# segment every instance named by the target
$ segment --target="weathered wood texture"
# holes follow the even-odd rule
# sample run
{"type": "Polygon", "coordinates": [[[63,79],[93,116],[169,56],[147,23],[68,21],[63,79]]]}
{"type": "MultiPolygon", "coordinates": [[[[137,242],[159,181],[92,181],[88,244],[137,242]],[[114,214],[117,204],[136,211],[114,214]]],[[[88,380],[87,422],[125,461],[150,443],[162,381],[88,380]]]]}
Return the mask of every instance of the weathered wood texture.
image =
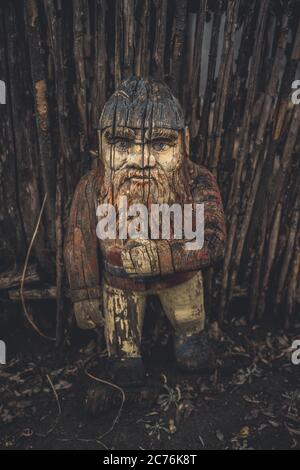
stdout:
{"type": "MultiPolygon", "coordinates": [[[[12,271],[7,271],[0,273],[0,290],[5,290],[20,287],[22,277],[22,273],[15,270],[10,270],[12,271]]],[[[28,267],[24,283],[26,285],[38,283],[41,281],[36,265],[30,265],[28,267]]]]}
{"type": "Polygon", "coordinates": [[[228,319],[233,301],[239,292],[248,298],[248,318],[261,321],[267,312],[290,325],[299,318],[300,266],[300,169],[299,148],[300,107],[291,103],[291,82],[299,76],[300,42],[299,1],[198,0],[88,0],[8,0],[0,3],[0,79],[7,83],[7,105],[0,107],[0,270],[5,271],[24,261],[44,197],[47,192],[47,202],[33,254],[47,280],[57,280],[57,331],[60,335],[64,276],[62,262],[62,249],[65,223],[75,185],[86,170],[97,165],[97,138],[95,129],[104,102],[121,80],[133,74],[160,77],[169,84],[183,105],[187,121],[191,126],[193,159],[203,163],[217,175],[225,204],[229,237],[223,265],[206,274],[206,302],[213,316],[228,319]]]}

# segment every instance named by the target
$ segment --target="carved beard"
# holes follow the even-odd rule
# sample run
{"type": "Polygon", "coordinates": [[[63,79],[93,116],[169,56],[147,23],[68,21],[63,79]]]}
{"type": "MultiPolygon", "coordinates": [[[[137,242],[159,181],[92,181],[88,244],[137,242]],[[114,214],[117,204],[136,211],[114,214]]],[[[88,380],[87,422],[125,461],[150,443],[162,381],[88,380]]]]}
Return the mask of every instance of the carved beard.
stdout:
{"type": "Polygon", "coordinates": [[[170,205],[174,203],[183,204],[188,199],[189,191],[188,185],[185,182],[184,174],[181,168],[176,171],[169,174],[160,169],[144,170],[127,169],[114,172],[111,176],[104,177],[104,201],[113,205],[117,208],[119,196],[127,196],[128,205],[137,204],[144,204],[149,211],[152,204],[159,204],[166,203],[170,205]]]}
{"type": "MultiPolygon", "coordinates": [[[[151,205],[166,203],[170,205],[174,203],[183,204],[192,202],[190,188],[186,177],[186,173],[182,167],[173,172],[168,174],[160,169],[156,169],[144,171],[131,169],[120,170],[116,172],[111,176],[106,174],[104,178],[103,190],[101,199],[103,203],[111,204],[115,207],[117,216],[117,230],[119,234],[119,217],[118,204],[120,196],[126,196],[128,207],[133,204],[144,204],[147,208],[149,217],[148,222],[150,229],[150,223],[151,205]]],[[[122,246],[127,242],[117,238],[117,240],[105,240],[102,245],[105,252],[109,246],[117,245],[122,246]]]]}

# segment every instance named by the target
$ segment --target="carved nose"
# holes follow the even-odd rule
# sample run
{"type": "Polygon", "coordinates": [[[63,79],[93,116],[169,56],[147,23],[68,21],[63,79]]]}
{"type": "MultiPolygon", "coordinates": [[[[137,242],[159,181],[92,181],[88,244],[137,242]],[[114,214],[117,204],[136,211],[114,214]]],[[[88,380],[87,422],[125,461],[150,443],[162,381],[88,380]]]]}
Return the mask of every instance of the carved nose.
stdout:
{"type": "Polygon", "coordinates": [[[155,166],[156,162],[155,157],[152,155],[142,154],[142,152],[136,152],[138,153],[133,153],[129,158],[129,165],[134,168],[139,169],[153,168],[155,166]]]}

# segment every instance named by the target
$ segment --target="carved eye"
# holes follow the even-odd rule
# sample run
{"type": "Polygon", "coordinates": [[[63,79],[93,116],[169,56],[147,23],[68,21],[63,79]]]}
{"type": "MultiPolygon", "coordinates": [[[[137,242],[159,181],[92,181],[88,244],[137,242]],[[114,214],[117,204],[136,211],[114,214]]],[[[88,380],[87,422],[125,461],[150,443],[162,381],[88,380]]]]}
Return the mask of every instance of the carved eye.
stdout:
{"type": "Polygon", "coordinates": [[[116,141],[115,144],[116,149],[122,152],[126,151],[130,148],[131,144],[130,140],[120,139],[116,141]]]}
{"type": "Polygon", "coordinates": [[[165,151],[170,148],[170,144],[168,142],[164,141],[155,141],[153,142],[152,143],[152,147],[154,150],[155,151],[160,152],[165,151]]]}

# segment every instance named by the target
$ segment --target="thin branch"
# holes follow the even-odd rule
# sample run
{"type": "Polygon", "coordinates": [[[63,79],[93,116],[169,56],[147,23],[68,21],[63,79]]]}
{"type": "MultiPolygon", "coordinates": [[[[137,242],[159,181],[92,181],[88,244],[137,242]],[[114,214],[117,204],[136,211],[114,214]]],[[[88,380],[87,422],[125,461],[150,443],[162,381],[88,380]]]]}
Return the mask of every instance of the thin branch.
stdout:
{"type": "Polygon", "coordinates": [[[34,322],[31,318],[27,310],[27,309],[24,297],[24,286],[26,275],[27,269],[32,248],[38,232],[42,217],[45,206],[47,199],[47,193],[44,198],[38,219],[29,247],[27,253],[26,257],[23,271],[22,276],[20,290],[20,295],[24,313],[27,320],[34,330],[38,334],[45,339],[52,341],[56,341],[56,339],[48,336],[41,331],[34,322]]]}

